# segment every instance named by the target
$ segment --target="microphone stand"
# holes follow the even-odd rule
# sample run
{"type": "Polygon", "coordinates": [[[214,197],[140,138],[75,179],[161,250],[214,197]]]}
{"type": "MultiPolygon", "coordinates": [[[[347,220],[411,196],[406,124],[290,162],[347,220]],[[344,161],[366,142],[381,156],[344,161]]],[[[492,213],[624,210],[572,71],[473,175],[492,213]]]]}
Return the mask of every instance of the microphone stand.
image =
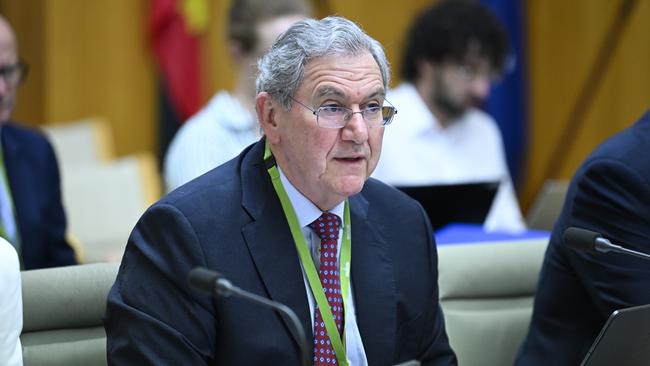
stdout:
{"type": "Polygon", "coordinates": [[[220,274],[216,272],[203,268],[198,267],[189,272],[188,279],[188,283],[196,289],[220,296],[226,297],[233,296],[241,298],[257,304],[263,305],[276,311],[286,320],[289,325],[290,330],[297,338],[300,351],[301,364],[304,366],[311,366],[310,360],[305,332],[299,320],[294,311],[285,305],[280,303],[246,291],[234,285],[220,274]]]}

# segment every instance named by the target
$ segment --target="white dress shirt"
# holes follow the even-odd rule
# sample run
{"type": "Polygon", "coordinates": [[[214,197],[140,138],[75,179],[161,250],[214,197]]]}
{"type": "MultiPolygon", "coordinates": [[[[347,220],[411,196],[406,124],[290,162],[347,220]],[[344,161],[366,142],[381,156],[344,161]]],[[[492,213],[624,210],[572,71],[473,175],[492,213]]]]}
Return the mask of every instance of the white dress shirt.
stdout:
{"type": "Polygon", "coordinates": [[[22,350],[19,336],[21,334],[23,322],[22,305],[22,293],[19,260],[16,252],[13,246],[5,240],[0,237],[0,365],[14,366],[23,364],[22,355],[22,350]]]}
{"type": "Polygon", "coordinates": [[[165,155],[164,166],[164,176],[166,188],[168,192],[180,186],[235,157],[246,147],[260,138],[260,133],[257,121],[235,98],[225,91],[220,91],[210,100],[208,104],[183,124],[174,137],[165,155]]]}
{"type": "Polygon", "coordinates": [[[373,174],[374,177],[394,186],[409,186],[497,181],[501,183],[483,227],[489,231],[524,231],[525,226],[507,167],[501,135],[495,122],[488,114],[476,109],[470,109],[459,118],[443,127],[430,111],[413,85],[408,83],[404,83],[389,92],[387,98],[398,110],[393,123],[385,128],[382,151],[378,165],[373,174]]]}
{"type": "MultiPolygon", "coordinates": [[[[317,269],[320,262],[319,253],[321,238],[309,228],[309,224],[320,217],[323,212],[293,186],[278,166],[282,183],[290,200],[302,231],[304,237],[317,269]]],[[[348,298],[344,299],[344,323],[346,352],[346,356],[351,366],[365,366],[368,364],[361,337],[356,320],[356,314],[353,293],[352,283],[350,281],[348,294],[348,298]]],[[[337,249],[337,265],[340,269],[340,251],[342,234],[344,231],[344,224],[343,220],[344,210],[344,203],[342,202],[329,212],[336,214],[341,220],[337,249]]],[[[304,268],[303,269],[303,277],[307,294],[311,318],[312,330],[313,332],[315,305],[315,300],[307,279],[304,268]]]]}

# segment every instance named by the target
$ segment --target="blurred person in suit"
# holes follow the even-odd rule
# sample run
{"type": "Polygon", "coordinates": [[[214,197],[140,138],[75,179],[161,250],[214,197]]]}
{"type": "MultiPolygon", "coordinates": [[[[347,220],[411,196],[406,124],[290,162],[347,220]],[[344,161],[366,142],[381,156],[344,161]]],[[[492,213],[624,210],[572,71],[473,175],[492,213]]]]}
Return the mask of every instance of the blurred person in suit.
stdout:
{"type": "Polygon", "coordinates": [[[166,189],[170,191],[236,156],[247,146],[260,138],[260,128],[255,119],[255,80],[257,69],[256,61],[271,45],[275,39],[293,23],[310,15],[311,11],[307,0],[233,0],[229,13],[228,26],[228,39],[230,58],[238,70],[235,89],[232,93],[222,90],[216,93],[206,106],[184,123],[174,137],[165,156],[164,165],[164,177],[166,189]]]}
{"type": "Polygon", "coordinates": [[[408,33],[401,69],[402,83],[388,93],[387,99],[401,111],[396,118],[400,124],[386,132],[381,158],[373,177],[395,186],[423,186],[457,184],[477,182],[500,182],[499,187],[484,224],[486,231],[522,231],[525,226],[507,166],[501,134],[494,119],[477,108],[488,96],[491,84],[502,72],[508,50],[507,38],[502,26],[490,11],[476,1],[458,0],[443,0],[426,9],[417,17],[408,33]]]}
{"type": "Polygon", "coordinates": [[[21,260],[22,268],[27,269],[41,268],[76,264],[75,253],[66,240],[66,220],[61,198],[59,171],[55,154],[50,143],[41,133],[20,126],[11,120],[17,89],[26,75],[27,65],[18,58],[18,47],[14,32],[7,20],[0,15],[0,209],[0,235],[14,245],[21,260]]]}
{"type": "Polygon", "coordinates": [[[422,207],[403,193],[369,177],[379,157],[384,127],[390,123],[396,109],[383,100],[391,77],[383,47],[352,22],[341,17],[329,17],[319,21],[311,19],[300,21],[283,33],[259,62],[256,104],[257,115],[265,136],[228,162],[171,192],[142,215],[129,240],[116,281],[109,294],[105,321],[109,364],[248,365],[300,365],[297,340],[286,320],[270,310],[237,298],[213,297],[187,288],[186,275],[197,265],[217,270],[243,289],[285,304],[295,312],[307,335],[307,344],[315,365],[388,366],[416,358],[426,365],[456,365],[455,355],[449,346],[438,298],[437,252],[429,221],[422,207]]]}
{"type": "Polygon", "coordinates": [[[537,288],[531,324],[525,340],[520,348],[516,364],[524,366],[547,365],[579,365],[611,313],[616,310],[650,303],[650,265],[644,260],[619,253],[595,253],[579,252],[567,247],[564,242],[563,233],[568,227],[577,227],[597,232],[613,242],[644,253],[650,253],[650,158],[650,110],[630,127],[606,140],[586,159],[576,172],[569,187],[561,214],[554,227],[543,263],[537,288]]]}
{"type": "Polygon", "coordinates": [[[0,238],[0,364],[7,366],[17,366],[22,365],[22,350],[19,336],[22,330],[22,297],[20,267],[17,253],[11,244],[4,239],[0,238]]]}

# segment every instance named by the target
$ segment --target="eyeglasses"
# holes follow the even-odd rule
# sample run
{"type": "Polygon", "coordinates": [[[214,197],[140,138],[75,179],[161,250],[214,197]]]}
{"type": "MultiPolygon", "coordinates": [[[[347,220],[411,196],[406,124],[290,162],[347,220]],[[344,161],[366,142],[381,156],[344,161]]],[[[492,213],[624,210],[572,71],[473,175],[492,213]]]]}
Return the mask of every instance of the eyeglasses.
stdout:
{"type": "Polygon", "coordinates": [[[7,65],[0,67],[0,77],[5,80],[5,82],[13,86],[16,86],[22,82],[25,78],[27,74],[28,70],[28,66],[24,61],[20,61],[16,63],[11,65],[7,65]]]}
{"type": "MultiPolygon", "coordinates": [[[[372,105],[356,112],[349,108],[335,105],[328,105],[322,106],[316,109],[313,109],[294,98],[295,97],[289,97],[294,101],[305,108],[309,110],[316,116],[317,124],[323,128],[344,128],[354,114],[361,114],[368,127],[383,127],[391,123],[394,116],[397,112],[396,108],[392,106],[386,106],[372,105]]],[[[386,99],[385,101],[391,104],[386,99]]]]}

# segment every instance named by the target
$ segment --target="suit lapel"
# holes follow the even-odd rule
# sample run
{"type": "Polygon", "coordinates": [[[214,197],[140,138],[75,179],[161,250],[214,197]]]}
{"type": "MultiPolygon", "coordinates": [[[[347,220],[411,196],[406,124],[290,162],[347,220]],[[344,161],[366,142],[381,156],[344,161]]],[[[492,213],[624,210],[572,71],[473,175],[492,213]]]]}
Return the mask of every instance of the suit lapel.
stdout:
{"type": "Polygon", "coordinates": [[[372,221],[368,214],[369,205],[361,193],[350,198],[350,204],[352,231],[352,280],[357,320],[367,358],[370,365],[383,364],[394,358],[394,354],[396,327],[396,288],[392,266],[392,260],[388,254],[387,245],[380,233],[382,228],[380,223],[372,221]]]}
{"type": "MultiPolygon", "coordinates": [[[[313,344],[313,336],[311,330],[311,320],[304,281],[296,249],[284,214],[269,177],[263,166],[262,159],[263,142],[259,142],[246,157],[242,165],[242,189],[243,193],[242,204],[244,208],[252,217],[252,222],[242,227],[243,236],[250,253],[270,298],[287,306],[293,310],[300,320],[307,336],[308,345],[313,344]]],[[[282,317],[282,320],[289,329],[288,321],[282,317]]],[[[297,341],[297,337],[292,331],[292,336],[297,341]]]]}

